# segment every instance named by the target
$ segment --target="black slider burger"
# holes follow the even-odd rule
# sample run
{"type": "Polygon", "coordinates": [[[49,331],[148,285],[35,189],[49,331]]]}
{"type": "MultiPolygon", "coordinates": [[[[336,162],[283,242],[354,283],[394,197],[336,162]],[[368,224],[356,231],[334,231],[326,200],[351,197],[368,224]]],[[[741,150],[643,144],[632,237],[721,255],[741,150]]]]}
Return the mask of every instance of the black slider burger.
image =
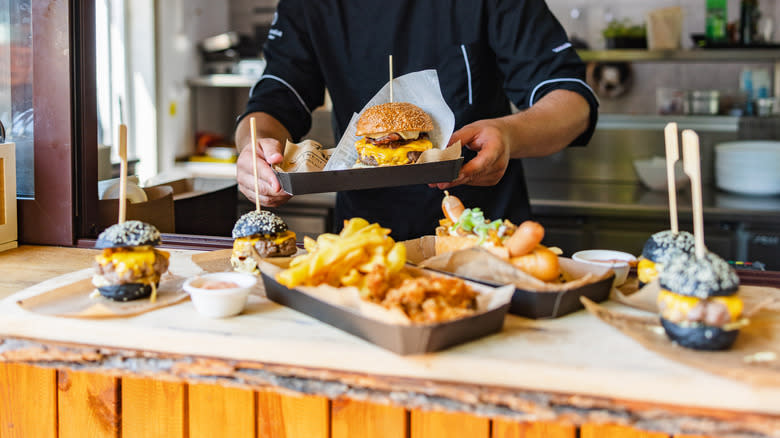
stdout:
{"type": "Polygon", "coordinates": [[[415,163],[423,152],[433,147],[432,143],[428,138],[427,132],[434,129],[433,119],[424,111],[414,104],[403,102],[394,102],[382,104],[367,108],[361,115],[357,122],[356,135],[365,137],[355,143],[358,156],[357,167],[366,166],[385,166],[409,164],[415,163]]]}
{"type": "Polygon", "coordinates": [[[653,234],[645,243],[637,268],[637,275],[641,285],[647,284],[653,281],[663,269],[665,262],[669,255],[675,251],[682,251],[686,253],[693,252],[695,245],[695,240],[694,235],[686,231],[680,231],[674,235],[670,229],[653,234]]]}
{"type": "Polygon", "coordinates": [[[162,239],[157,227],[134,219],[108,227],[99,235],[94,247],[103,249],[101,254],[96,256],[95,271],[92,281],[101,295],[114,301],[128,301],[151,296],[153,302],[156,298],[156,291],[163,273],[167,271],[169,263],[169,253],[155,249],[154,246],[159,245],[162,239]]]}
{"type": "Polygon", "coordinates": [[[727,350],[735,341],[741,326],[745,321],[741,318],[744,304],[736,295],[740,280],[733,268],[725,261],[716,255],[708,252],[701,259],[691,252],[675,251],[667,259],[663,270],[659,274],[660,292],[657,299],[661,323],[670,339],[684,347],[700,350],[727,350]]]}
{"type": "Polygon", "coordinates": [[[257,262],[254,256],[258,256],[262,258],[269,257],[287,256],[295,254],[297,250],[296,243],[296,235],[279,216],[265,210],[259,211],[254,210],[241,216],[235,224],[231,235],[235,239],[230,261],[234,270],[244,272],[258,274],[257,262]]]}

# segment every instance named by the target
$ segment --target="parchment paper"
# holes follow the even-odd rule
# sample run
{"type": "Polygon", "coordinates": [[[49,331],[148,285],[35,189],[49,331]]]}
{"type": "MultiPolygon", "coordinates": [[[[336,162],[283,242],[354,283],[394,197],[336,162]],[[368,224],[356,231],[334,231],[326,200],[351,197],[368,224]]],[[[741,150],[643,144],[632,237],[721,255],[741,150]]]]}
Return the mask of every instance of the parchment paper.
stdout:
{"type": "Polygon", "coordinates": [[[421,268],[427,268],[451,273],[463,277],[493,282],[501,284],[511,284],[523,290],[543,292],[559,292],[577,289],[587,284],[597,282],[612,274],[609,268],[596,267],[576,262],[566,258],[558,257],[565,282],[544,282],[524,272],[505,260],[479,247],[474,247],[447,253],[435,255],[435,236],[425,236],[421,238],[403,242],[407,248],[407,259],[421,268]]]}
{"type": "MultiPolygon", "coordinates": [[[[693,350],[681,347],[669,340],[660,324],[658,316],[654,314],[641,315],[629,314],[601,306],[585,298],[581,298],[588,311],[650,350],[672,360],[677,361],[707,372],[758,385],[780,386],[780,289],[754,286],[740,286],[739,294],[745,302],[745,315],[749,317],[749,324],[742,328],[735,343],[730,350],[713,352],[693,350]]],[[[659,290],[651,284],[628,298],[636,308],[653,308],[655,313],[655,300],[650,297],[659,290]]]]}
{"type": "MultiPolygon", "coordinates": [[[[380,305],[362,299],[359,294],[359,290],[353,287],[337,288],[326,285],[314,287],[301,286],[296,289],[332,305],[341,307],[362,315],[385,323],[410,325],[414,323],[401,311],[390,310],[380,305]]],[[[479,293],[477,297],[477,310],[475,314],[483,313],[506,304],[511,300],[515,288],[511,285],[507,285],[497,288],[493,288],[475,283],[466,282],[479,293]]],[[[260,265],[261,271],[273,278],[284,268],[264,261],[260,265]]],[[[410,267],[406,267],[418,275],[435,276],[437,274],[410,267]]]]}
{"type": "MultiPolygon", "coordinates": [[[[205,272],[221,272],[232,271],[230,260],[232,253],[232,249],[223,249],[194,254],[192,257],[192,261],[205,272]]],[[[281,266],[287,266],[292,258],[300,254],[305,253],[305,250],[298,248],[296,254],[287,257],[255,258],[259,261],[264,261],[281,266]]]]}
{"type": "MultiPolygon", "coordinates": [[[[447,148],[447,144],[453,132],[455,124],[454,114],[448,106],[441,93],[440,86],[436,70],[426,70],[407,74],[393,79],[393,101],[413,103],[428,113],[434,121],[434,130],[429,133],[429,137],[435,148],[423,153],[416,163],[454,159],[460,158],[460,144],[447,148]]],[[[354,144],[359,138],[356,134],[356,125],[359,114],[353,114],[349,124],[338,144],[323,170],[340,170],[352,168],[358,157],[354,144]]],[[[384,103],[391,102],[389,81],[364,107],[361,112],[369,107],[384,103]]]]}
{"type": "Polygon", "coordinates": [[[85,279],[27,298],[17,301],[18,305],[28,311],[45,315],[75,318],[114,318],[134,316],[181,302],[189,298],[188,294],[181,289],[185,278],[166,273],[162,277],[158,288],[156,301],[152,303],[149,299],[141,299],[125,302],[112,301],[101,296],[90,297],[95,288],[89,278],[85,279]]]}

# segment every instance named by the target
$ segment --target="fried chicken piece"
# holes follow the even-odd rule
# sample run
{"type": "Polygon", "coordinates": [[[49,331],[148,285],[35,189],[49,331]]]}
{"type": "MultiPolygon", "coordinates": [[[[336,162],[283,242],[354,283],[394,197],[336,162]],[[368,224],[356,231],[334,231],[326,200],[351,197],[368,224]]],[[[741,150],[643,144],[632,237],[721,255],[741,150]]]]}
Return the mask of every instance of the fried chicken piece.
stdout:
{"type": "Polygon", "coordinates": [[[398,287],[389,289],[381,303],[385,308],[399,308],[414,322],[422,323],[441,322],[469,315],[476,310],[476,297],[477,293],[460,279],[439,277],[418,277],[404,280],[398,287]]]}

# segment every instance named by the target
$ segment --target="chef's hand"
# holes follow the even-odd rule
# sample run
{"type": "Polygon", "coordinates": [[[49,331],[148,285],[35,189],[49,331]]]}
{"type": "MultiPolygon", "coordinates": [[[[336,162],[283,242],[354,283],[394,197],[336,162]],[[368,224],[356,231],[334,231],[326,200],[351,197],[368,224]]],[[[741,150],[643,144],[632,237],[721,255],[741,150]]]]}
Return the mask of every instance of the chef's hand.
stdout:
{"type": "MultiPolygon", "coordinates": [[[[292,196],[283,190],[271,166],[282,162],[282,146],[278,140],[270,138],[259,138],[256,147],[257,153],[258,197],[262,206],[275,207],[283,204],[289,200],[292,196]]],[[[250,201],[255,202],[255,192],[254,173],[252,160],[253,156],[251,147],[248,143],[241,151],[237,160],[237,181],[239,189],[250,201]]]]}
{"type": "Polygon", "coordinates": [[[453,133],[448,146],[453,144],[459,140],[462,145],[478,154],[461,168],[458,178],[451,182],[445,183],[429,184],[431,188],[447,189],[464,184],[479,186],[492,186],[498,183],[506,171],[510,157],[510,147],[509,132],[503,119],[484,119],[467,125],[453,133]]]}

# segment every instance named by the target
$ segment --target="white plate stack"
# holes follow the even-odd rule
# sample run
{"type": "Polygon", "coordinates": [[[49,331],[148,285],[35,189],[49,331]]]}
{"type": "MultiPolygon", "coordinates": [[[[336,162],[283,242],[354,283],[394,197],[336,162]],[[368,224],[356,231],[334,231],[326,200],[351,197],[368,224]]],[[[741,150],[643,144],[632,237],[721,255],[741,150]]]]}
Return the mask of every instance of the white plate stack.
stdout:
{"type": "Polygon", "coordinates": [[[736,141],[723,143],[715,145],[715,177],[717,187],[724,190],[742,194],[770,196],[780,194],[780,141],[736,141]]]}

